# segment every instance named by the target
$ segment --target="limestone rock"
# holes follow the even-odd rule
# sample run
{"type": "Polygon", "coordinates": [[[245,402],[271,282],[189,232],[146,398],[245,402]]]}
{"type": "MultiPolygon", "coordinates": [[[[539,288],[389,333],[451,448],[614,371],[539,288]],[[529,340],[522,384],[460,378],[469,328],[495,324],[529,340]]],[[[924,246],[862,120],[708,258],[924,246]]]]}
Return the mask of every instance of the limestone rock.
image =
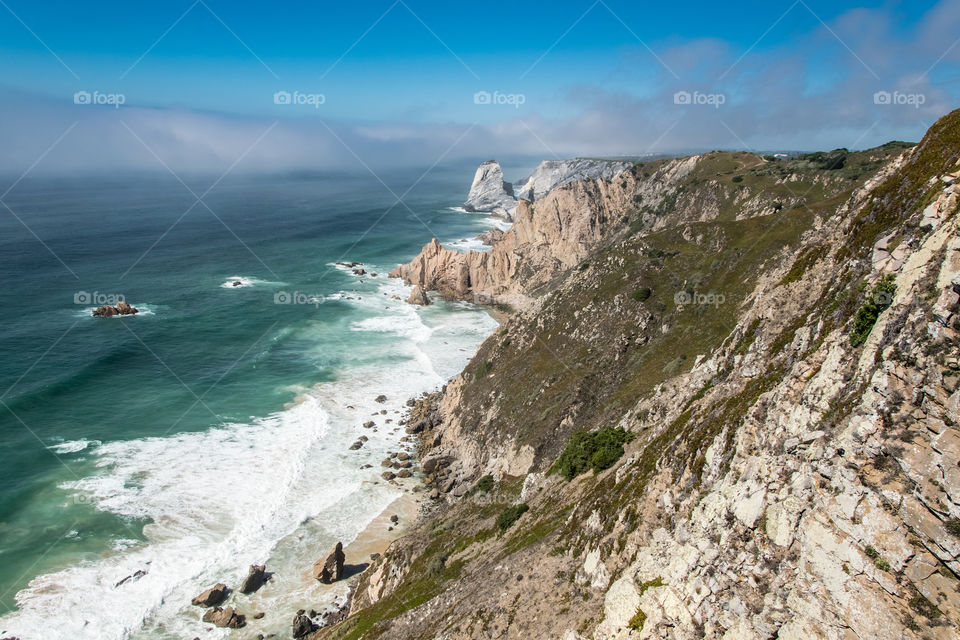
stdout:
{"type": "Polygon", "coordinates": [[[515,185],[516,197],[532,201],[540,200],[555,188],[571,182],[589,179],[597,179],[610,180],[632,166],[632,163],[620,161],[611,161],[599,159],[576,158],[568,160],[548,160],[542,161],[535,171],[525,180],[515,185]]]}
{"type": "Polygon", "coordinates": [[[484,163],[477,169],[467,200],[463,205],[465,210],[471,212],[489,212],[510,219],[517,206],[516,199],[513,195],[512,186],[504,181],[502,169],[497,161],[491,160],[484,163]]]}

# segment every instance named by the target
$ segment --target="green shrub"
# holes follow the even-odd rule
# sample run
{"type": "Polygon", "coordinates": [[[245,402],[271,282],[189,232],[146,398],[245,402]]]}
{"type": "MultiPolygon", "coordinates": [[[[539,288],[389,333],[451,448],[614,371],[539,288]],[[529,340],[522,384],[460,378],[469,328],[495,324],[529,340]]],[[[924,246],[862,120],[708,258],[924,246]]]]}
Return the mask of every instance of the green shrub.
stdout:
{"type": "Polygon", "coordinates": [[[631,441],[635,436],[621,427],[615,428],[608,427],[595,432],[580,432],[573,434],[567,446],[554,466],[552,470],[558,472],[569,481],[592,468],[595,474],[611,467],[624,453],[623,445],[631,441]]]}
{"type": "Polygon", "coordinates": [[[482,493],[487,493],[493,489],[495,483],[492,475],[486,475],[479,479],[470,492],[471,494],[482,493]]]}
{"type": "Polygon", "coordinates": [[[893,274],[887,274],[874,287],[868,299],[859,309],[854,320],[854,325],[851,331],[851,343],[855,348],[865,343],[871,331],[875,325],[881,313],[891,305],[896,289],[893,274]]]}
{"type": "Polygon", "coordinates": [[[953,535],[960,537],[960,519],[956,518],[952,518],[947,521],[945,525],[948,532],[953,535]]]}
{"type": "Polygon", "coordinates": [[[524,503],[509,507],[502,512],[498,518],[497,523],[498,528],[502,531],[506,531],[530,508],[524,503]]]}
{"type": "Polygon", "coordinates": [[[737,183],[739,183],[743,181],[744,177],[743,175],[737,175],[732,178],[732,182],[737,183]]]}
{"type": "Polygon", "coordinates": [[[879,569],[883,571],[890,571],[891,567],[888,561],[882,558],[878,558],[874,560],[874,565],[879,569]]]}
{"type": "Polygon", "coordinates": [[[942,614],[938,607],[922,595],[918,593],[909,601],[909,605],[913,610],[929,619],[934,619],[939,618],[942,614]]]}
{"type": "Polygon", "coordinates": [[[427,567],[427,573],[431,576],[438,576],[443,573],[443,572],[446,567],[447,556],[444,554],[440,554],[432,557],[429,561],[427,567]]]}
{"type": "Polygon", "coordinates": [[[493,367],[492,363],[488,360],[480,364],[477,368],[474,376],[475,380],[479,380],[487,376],[493,367]]]}
{"type": "Polygon", "coordinates": [[[867,545],[864,550],[864,553],[870,558],[875,560],[879,557],[879,553],[872,545],[867,545]]]}
{"type": "Polygon", "coordinates": [[[637,611],[628,623],[630,629],[634,631],[642,631],[647,616],[639,607],[637,611]]]}
{"type": "Polygon", "coordinates": [[[631,295],[632,299],[638,302],[643,302],[650,298],[652,291],[649,287],[644,286],[639,288],[635,289],[631,295]]]}

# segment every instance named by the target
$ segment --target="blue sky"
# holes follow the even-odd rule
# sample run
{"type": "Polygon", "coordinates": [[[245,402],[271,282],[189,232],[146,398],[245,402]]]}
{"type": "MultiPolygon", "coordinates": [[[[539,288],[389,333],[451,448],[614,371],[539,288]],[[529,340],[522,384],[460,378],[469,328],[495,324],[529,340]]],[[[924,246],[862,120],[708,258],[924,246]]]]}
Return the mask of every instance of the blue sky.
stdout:
{"type": "MultiPolygon", "coordinates": [[[[24,152],[10,167],[51,142],[47,133],[72,120],[82,123],[70,135],[73,146],[130,135],[134,122],[151,154],[167,158],[207,158],[217,167],[257,138],[255,132],[278,122],[270,138],[310,140],[315,153],[300,148],[289,154],[290,165],[361,155],[398,159],[420,151],[424,163],[456,143],[454,155],[527,153],[546,157],[579,154],[624,154],[709,148],[828,148],[877,144],[892,138],[918,138],[936,117],[955,107],[960,93],[960,6],[943,0],[833,2],[814,0],[726,3],[695,1],[675,3],[604,0],[471,4],[417,0],[357,2],[96,2],[5,0],[0,9],[0,88],[5,94],[0,142],[24,152]],[[74,105],[75,91],[123,95],[123,107],[74,105]],[[320,105],[274,104],[276,91],[324,96],[320,105]],[[508,104],[475,104],[475,93],[502,95],[508,104]],[[694,95],[693,105],[675,104],[678,91],[694,95]],[[876,92],[891,93],[894,104],[876,104],[876,92]]],[[[250,159],[265,162],[279,154],[269,139],[250,159]]],[[[113,156],[138,164],[119,148],[113,156]]]]}

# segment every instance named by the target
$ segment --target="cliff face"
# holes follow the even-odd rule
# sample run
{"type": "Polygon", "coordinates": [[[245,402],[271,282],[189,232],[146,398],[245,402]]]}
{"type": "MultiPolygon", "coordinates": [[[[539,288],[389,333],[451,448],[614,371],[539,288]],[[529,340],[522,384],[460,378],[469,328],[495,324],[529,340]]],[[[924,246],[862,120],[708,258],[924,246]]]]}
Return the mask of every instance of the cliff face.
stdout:
{"type": "Polygon", "coordinates": [[[470,212],[489,212],[509,220],[517,206],[517,201],[513,194],[512,186],[504,181],[502,169],[497,161],[491,160],[482,164],[477,170],[466,201],[463,207],[470,212]]]}
{"type": "MultiPolygon", "coordinates": [[[[896,144],[845,156],[841,167],[821,153],[779,164],[748,154],[714,154],[638,166],[606,188],[623,191],[618,217],[611,203],[603,230],[572,268],[558,269],[546,285],[526,289],[529,302],[486,342],[463,374],[415,408],[408,429],[422,440],[422,472],[438,504],[434,515],[397,543],[362,576],[351,618],[322,637],[617,639],[943,639],[959,637],[960,609],[960,221],[957,211],[960,164],[960,111],[940,120],[915,149],[896,144]],[[613,462],[567,478],[549,471],[577,434],[617,426],[633,436],[613,462]]],[[[588,218],[605,210],[600,183],[581,186],[588,218]]],[[[531,207],[531,228],[550,228],[538,219],[541,201],[531,207]]],[[[536,252],[538,233],[521,232],[536,252]]]]}
{"type": "Polygon", "coordinates": [[[676,190],[684,177],[696,166],[697,157],[666,162],[644,178],[627,171],[615,180],[591,179],[569,183],[552,190],[535,203],[525,200],[518,201],[512,227],[499,238],[488,252],[459,252],[443,248],[435,238],[413,261],[394,270],[390,277],[399,277],[409,284],[440,292],[443,296],[485,303],[502,302],[518,309],[530,303],[530,292],[547,283],[559,273],[576,265],[613,229],[622,225],[635,193],[643,192],[650,201],[659,202],[676,190]]]}
{"type": "Polygon", "coordinates": [[[557,187],[572,182],[593,179],[611,180],[624,171],[632,167],[633,163],[627,162],[579,158],[569,160],[549,160],[543,161],[530,177],[513,186],[517,197],[531,201],[537,201],[557,187]]]}

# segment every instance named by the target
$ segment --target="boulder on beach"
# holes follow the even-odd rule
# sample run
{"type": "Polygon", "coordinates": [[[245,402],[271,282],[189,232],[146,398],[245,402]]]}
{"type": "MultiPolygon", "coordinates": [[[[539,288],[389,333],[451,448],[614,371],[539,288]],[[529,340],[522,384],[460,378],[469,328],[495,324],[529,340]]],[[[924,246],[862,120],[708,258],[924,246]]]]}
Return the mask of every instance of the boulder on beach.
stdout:
{"type": "Polygon", "coordinates": [[[248,575],[241,585],[240,588],[240,592],[244,594],[249,594],[255,592],[263,585],[265,577],[265,565],[251,565],[249,569],[248,575]]]}
{"type": "Polygon", "coordinates": [[[239,614],[233,607],[219,608],[221,607],[214,607],[206,612],[202,618],[203,622],[211,623],[218,627],[222,627],[238,629],[244,627],[246,623],[244,614],[239,614]]]}
{"type": "Polygon", "coordinates": [[[132,315],[138,313],[138,309],[131,306],[126,301],[121,301],[114,305],[104,305],[96,309],[91,313],[95,317],[110,317],[120,315],[132,315]]]}
{"type": "Polygon", "coordinates": [[[314,564],[313,571],[314,578],[325,584],[330,584],[339,580],[343,577],[343,571],[345,559],[342,543],[338,542],[325,559],[319,560],[314,564]]]}
{"type": "Polygon", "coordinates": [[[303,638],[318,628],[309,617],[301,613],[295,615],[293,622],[293,638],[298,639],[303,638]]]}
{"type": "Polygon", "coordinates": [[[229,588],[223,583],[217,583],[215,586],[208,589],[192,599],[191,603],[196,606],[207,607],[213,607],[223,602],[226,598],[229,592],[229,588]]]}
{"type": "Polygon", "coordinates": [[[380,394],[382,395],[378,395],[375,399],[375,401],[379,403],[383,403],[387,401],[387,396],[380,394]]]}
{"type": "Polygon", "coordinates": [[[422,306],[427,306],[431,304],[430,300],[423,288],[419,285],[416,285],[406,301],[407,303],[422,306]]]}

